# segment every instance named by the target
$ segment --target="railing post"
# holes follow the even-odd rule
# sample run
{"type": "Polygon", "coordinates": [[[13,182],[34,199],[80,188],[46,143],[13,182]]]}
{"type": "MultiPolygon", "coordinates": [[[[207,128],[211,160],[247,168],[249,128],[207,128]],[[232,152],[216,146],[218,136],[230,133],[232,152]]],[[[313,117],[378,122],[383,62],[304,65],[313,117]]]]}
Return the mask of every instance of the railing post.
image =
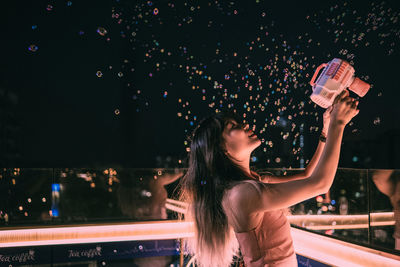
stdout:
{"type": "Polygon", "coordinates": [[[183,238],[180,238],[180,267],[183,267],[184,262],[184,258],[183,245],[183,238]]]}
{"type": "Polygon", "coordinates": [[[372,232],[370,228],[371,228],[371,209],[370,205],[371,191],[371,187],[370,183],[369,172],[367,168],[367,202],[368,221],[368,244],[371,245],[371,238],[372,232]]]}

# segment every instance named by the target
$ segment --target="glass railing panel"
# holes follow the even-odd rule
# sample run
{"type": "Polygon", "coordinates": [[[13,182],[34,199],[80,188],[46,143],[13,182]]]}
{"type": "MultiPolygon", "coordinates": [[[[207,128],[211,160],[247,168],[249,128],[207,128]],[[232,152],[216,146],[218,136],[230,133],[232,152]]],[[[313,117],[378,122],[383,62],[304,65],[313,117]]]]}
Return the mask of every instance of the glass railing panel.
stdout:
{"type": "Polygon", "coordinates": [[[8,168],[0,170],[0,226],[21,226],[77,224],[95,222],[130,221],[142,221],[176,219],[176,214],[165,208],[166,198],[171,197],[179,178],[183,175],[185,169],[114,169],[110,168],[98,169],[81,169],[73,168],[55,169],[8,168]]]}
{"type": "MultiPolygon", "coordinates": [[[[114,169],[110,168],[98,169],[36,169],[23,168],[19,169],[1,169],[0,174],[0,225],[5,228],[50,225],[78,225],[114,222],[143,222],[155,220],[176,220],[179,209],[173,210],[167,207],[177,203],[167,203],[171,198],[176,200],[178,180],[187,172],[185,168],[173,169],[114,169]]],[[[338,168],[335,179],[329,191],[325,194],[308,199],[289,208],[289,220],[294,226],[354,243],[394,251],[395,245],[395,218],[392,207],[399,204],[399,196],[398,192],[399,170],[375,170],[338,168]]],[[[258,170],[260,174],[269,172],[281,176],[303,172],[304,169],[275,169],[258,170]]]]}
{"type": "Polygon", "coordinates": [[[52,220],[52,197],[51,190],[53,182],[53,169],[8,168],[0,169],[0,227],[20,226],[43,225],[50,224],[52,220]]]}
{"type": "Polygon", "coordinates": [[[116,194],[118,183],[116,171],[112,169],[55,169],[55,184],[58,185],[58,192],[54,192],[57,194],[56,206],[59,211],[58,215],[54,217],[55,224],[63,224],[80,223],[111,220],[114,219],[123,219],[123,216],[118,207],[117,195],[116,194]]]}
{"type": "Polygon", "coordinates": [[[400,223],[399,219],[400,197],[400,170],[375,170],[371,169],[369,172],[370,194],[370,203],[371,215],[370,219],[371,225],[371,243],[378,247],[400,250],[400,223]]]}
{"type": "Polygon", "coordinates": [[[182,172],[178,169],[114,169],[110,168],[101,170],[85,169],[67,169],[63,170],[59,169],[55,171],[55,179],[60,186],[59,201],[59,216],[56,221],[62,223],[98,222],[101,221],[135,221],[164,220],[168,219],[168,213],[165,204],[168,194],[166,186],[175,181],[180,177],[182,172]]]}
{"type": "MultiPolygon", "coordinates": [[[[328,192],[309,199],[290,207],[292,216],[289,217],[292,224],[319,233],[340,238],[340,239],[363,244],[368,244],[368,213],[367,170],[353,169],[344,169],[342,168],[337,170],[333,184],[328,192]]],[[[288,170],[287,176],[302,170],[288,170]]]]}

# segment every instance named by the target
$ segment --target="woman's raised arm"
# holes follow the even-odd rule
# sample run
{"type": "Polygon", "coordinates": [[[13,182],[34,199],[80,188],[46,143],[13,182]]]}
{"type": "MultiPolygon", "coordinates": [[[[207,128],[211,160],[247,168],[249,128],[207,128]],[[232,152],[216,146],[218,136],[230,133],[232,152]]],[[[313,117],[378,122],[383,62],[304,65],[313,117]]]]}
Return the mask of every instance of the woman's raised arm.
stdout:
{"type": "Polygon", "coordinates": [[[339,95],[338,103],[334,105],[326,143],[320,159],[309,179],[298,180],[285,183],[275,184],[269,184],[263,187],[260,196],[254,187],[245,183],[238,186],[237,191],[238,201],[245,201],[250,202],[249,205],[253,211],[262,211],[279,209],[288,207],[320,194],[326,193],[332,184],[335,176],[338,164],[342,139],[345,126],[359,111],[357,108],[358,102],[348,96],[348,91],[346,90],[339,95]]]}

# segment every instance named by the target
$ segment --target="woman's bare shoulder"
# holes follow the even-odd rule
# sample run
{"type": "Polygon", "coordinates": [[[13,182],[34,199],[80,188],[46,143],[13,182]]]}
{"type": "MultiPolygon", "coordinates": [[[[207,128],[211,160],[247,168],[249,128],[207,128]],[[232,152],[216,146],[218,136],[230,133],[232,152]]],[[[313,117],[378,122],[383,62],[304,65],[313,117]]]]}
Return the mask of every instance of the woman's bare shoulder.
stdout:
{"type": "Polygon", "coordinates": [[[243,204],[245,206],[251,206],[258,201],[262,193],[261,188],[263,186],[261,182],[254,180],[245,180],[237,184],[229,190],[228,195],[229,202],[230,202],[237,205],[239,204],[243,204]]]}

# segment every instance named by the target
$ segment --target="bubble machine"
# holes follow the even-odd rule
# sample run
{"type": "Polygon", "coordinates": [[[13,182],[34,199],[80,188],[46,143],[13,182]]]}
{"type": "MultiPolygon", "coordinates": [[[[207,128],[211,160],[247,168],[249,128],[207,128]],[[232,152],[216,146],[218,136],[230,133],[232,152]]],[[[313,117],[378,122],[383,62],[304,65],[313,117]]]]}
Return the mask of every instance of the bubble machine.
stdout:
{"type": "Polygon", "coordinates": [[[332,105],[335,98],[339,94],[345,89],[348,88],[362,98],[370,89],[370,84],[367,83],[354,76],[355,69],[346,61],[338,58],[335,58],[329,62],[321,64],[316,70],[310,82],[313,91],[310,97],[312,101],[323,108],[327,108],[332,105]],[[316,77],[322,68],[324,68],[322,73],[315,82],[316,77]]]}

